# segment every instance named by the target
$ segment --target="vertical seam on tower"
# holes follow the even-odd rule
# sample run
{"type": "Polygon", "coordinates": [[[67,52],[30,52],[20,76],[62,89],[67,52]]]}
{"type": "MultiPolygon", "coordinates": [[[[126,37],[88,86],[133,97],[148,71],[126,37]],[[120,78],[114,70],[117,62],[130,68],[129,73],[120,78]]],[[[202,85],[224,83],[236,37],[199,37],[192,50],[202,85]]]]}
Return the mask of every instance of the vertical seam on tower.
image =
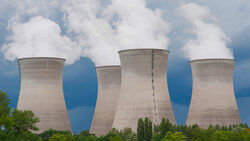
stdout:
{"type": "Polygon", "coordinates": [[[151,72],[152,78],[152,84],[153,98],[153,110],[155,117],[155,122],[158,123],[157,121],[158,117],[157,119],[156,107],[155,98],[155,94],[154,79],[154,50],[152,50],[152,57],[151,70],[152,74],[151,72]]]}

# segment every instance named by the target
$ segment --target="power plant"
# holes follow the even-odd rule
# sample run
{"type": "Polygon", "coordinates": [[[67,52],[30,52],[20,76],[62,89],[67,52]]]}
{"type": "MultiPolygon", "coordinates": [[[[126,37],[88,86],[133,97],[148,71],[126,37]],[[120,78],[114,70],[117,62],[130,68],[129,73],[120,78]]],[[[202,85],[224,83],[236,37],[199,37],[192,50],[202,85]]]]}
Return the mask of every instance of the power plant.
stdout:
{"type": "Polygon", "coordinates": [[[121,63],[121,82],[120,95],[115,116],[114,120],[113,127],[118,129],[122,129],[126,127],[130,127],[134,131],[136,131],[138,119],[148,117],[152,120],[153,124],[160,123],[163,118],[169,118],[170,122],[176,124],[175,118],[170,99],[167,82],[167,63],[169,51],[161,49],[132,49],[128,50],[124,50],[119,52],[121,63]]]}
{"type": "MultiPolygon", "coordinates": [[[[94,115],[91,126],[90,132],[98,136],[106,134],[114,127],[120,130],[126,127],[132,128],[133,131],[136,132],[138,119],[148,117],[150,118],[153,124],[159,124],[162,118],[167,118],[171,123],[176,124],[175,118],[169,94],[167,80],[167,64],[169,51],[162,49],[128,49],[119,51],[121,66],[104,66],[96,67],[96,71],[98,80],[98,92],[96,105],[94,115]]],[[[18,59],[20,74],[20,92],[17,109],[22,110],[31,110],[40,120],[37,124],[40,130],[35,133],[40,133],[48,129],[65,130],[71,131],[71,128],[66,107],[63,90],[63,77],[64,59],[59,58],[41,57],[26,58],[18,59]]],[[[192,97],[186,124],[191,125],[196,124],[202,128],[206,128],[210,125],[228,126],[241,123],[240,117],[235,97],[233,85],[234,59],[201,59],[190,61],[193,78],[193,88],[192,97]]]]}
{"type": "Polygon", "coordinates": [[[36,57],[38,58],[26,58],[18,59],[19,66],[20,72],[20,78],[21,82],[20,87],[20,92],[17,109],[22,110],[29,110],[33,111],[35,115],[39,118],[39,123],[38,121],[37,126],[40,130],[36,133],[40,133],[51,128],[58,130],[67,130],[71,131],[71,128],[67,113],[64,96],[63,89],[63,77],[64,59],[58,58],[36,57]]]}
{"type": "Polygon", "coordinates": [[[98,136],[106,134],[112,129],[112,126],[115,114],[119,96],[120,92],[121,74],[121,67],[119,66],[103,66],[101,67],[96,67],[97,76],[98,82],[98,92],[96,105],[94,115],[91,126],[90,132],[98,136]]]}
{"type": "Polygon", "coordinates": [[[197,124],[202,128],[207,128],[210,124],[214,125],[227,126],[235,124],[240,124],[241,122],[238,110],[234,92],[233,83],[234,60],[228,59],[204,59],[200,60],[195,60],[191,61],[191,65],[193,78],[193,88],[192,97],[187,120],[186,124],[189,125],[197,124]]]}

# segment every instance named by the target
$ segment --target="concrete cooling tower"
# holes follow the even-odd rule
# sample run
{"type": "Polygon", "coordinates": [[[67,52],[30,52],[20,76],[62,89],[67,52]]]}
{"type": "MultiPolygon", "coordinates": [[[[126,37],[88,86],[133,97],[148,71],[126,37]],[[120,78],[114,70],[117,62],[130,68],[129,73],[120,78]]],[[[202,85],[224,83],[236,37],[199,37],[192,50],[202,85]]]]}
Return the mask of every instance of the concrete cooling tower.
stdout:
{"type": "Polygon", "coordinates": [[[112,129],[112,126],[115,114],[119,96],[120,91],[121,75],[121,67],[119,66],[106,66],[102,67],[97,67],[96,69],[98,81],[98,93],[96,105],[93,119],[90,132],[98,136],[106,134],[112,129]]]}
{"type": "Polygon", "coordinates": [[[197,60],[191,61],[191,65],[193,78],[193,88],[192,97],[187,120],[187,125],[198,124],[202,128],[207,128],[210,124],[215,125],[217,124],[221,126],[223,125],[228,126],[233,124],[237,124],[241,123],[234,92],[233,85],[233,78],[234,60],[226,59],[205,59],[201,60],[197,60]]]}
{"type": "Polygon", "coordinates": [[[71,131],[71,128],[67,113],[63,91],[63,77],[64,59],[56,58],[24,58],[18,60],[20,71],[21,82],[20,87],[20,92],[17,109],[22,110],[30,110],[34,112],[34,113],[40,120],[36,125],[41,129],[36,133],[40,133],[51,128],[58,130],[67,130],[71,131]]]}
{"type": "Polygon", "coordinates": [[[176,124],[175,118],[170,99],[167,82],[167,63],[169,51],[165,50],[157,49],[133,49],[131,50],[124,50],[119,52],[121,63],[121,72],[122,76],[121,81],[121,88],[119,100],[113,126],[118,129],[122,129],[126,127],[130,127],[134,131],[136,132],[138,119],[141,118],[149,117],[153,123],[153,124],[161,122],[162,118],[168,118],[172,123],[176,124]]]}

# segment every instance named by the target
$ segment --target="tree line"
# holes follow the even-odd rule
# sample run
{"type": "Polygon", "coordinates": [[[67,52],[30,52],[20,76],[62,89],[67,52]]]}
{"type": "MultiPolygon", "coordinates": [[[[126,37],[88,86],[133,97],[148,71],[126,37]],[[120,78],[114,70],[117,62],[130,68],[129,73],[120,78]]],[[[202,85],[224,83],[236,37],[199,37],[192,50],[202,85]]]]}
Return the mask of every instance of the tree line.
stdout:
{"type": "Polygon", "coordinates": [[[73,134],[69,131],[60,131],[51,129],[39,134],[33,132],[39,130],[36,126],[36,124],[39,120],[32,111],[28,110],[21,111],[23,110],[12,109],[9,107],[10,101],[5,93],[0,91],[0,141],[250,141],[250,130],[247,124],[231,125],[227,127],[225,126],[220,127],[219,125],[214,126],[210,125],[207,129],[203,129],[196,125],[189,126],[185,125],[174,125],[170,123],[168,119],[163,118],[160,124],[156,125],[156,124],[153,125],[151,120],[147,117],[138,119],[137,133],[133,132],[131,128],[125,128],[122,130],[118,130],[114,128],[105,135],[98,137],[93,134],[90,134],[88,130],[84,130],[79,134],[73,134]]]}

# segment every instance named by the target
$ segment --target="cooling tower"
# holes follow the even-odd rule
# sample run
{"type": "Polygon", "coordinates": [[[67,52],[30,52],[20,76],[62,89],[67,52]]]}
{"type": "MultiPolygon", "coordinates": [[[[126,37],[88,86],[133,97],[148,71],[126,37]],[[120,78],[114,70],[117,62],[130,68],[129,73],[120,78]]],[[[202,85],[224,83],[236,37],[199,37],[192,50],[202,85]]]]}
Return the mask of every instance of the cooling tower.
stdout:
{"type": "Polygon", "coordinates": [[[21,82],[20,87],[20,92],[18,104],[17,108],[21,110],[30,110],[34,112],[34,114],[41,120],[37,124],[40,130],[36,133],[40,133],[51,128],[58,130],[67,130],[71,131],[70,123],[68,118],[63,91],[63,77],[64,59],[56,58],[24,58],[18,60],[20,71],[20,77],[21,82]]]}
{"type": "Polygon", "coordinates": [[[98,94],[97,99],[94,116],[93,118],[90,132],[98,136],[106,134],[112,129],[112,126],[115,114],[119,96],[120,91],[121,75],[121,67],[119,66],[105,66],[103,67],[97,67],[96,69],[98,81],[98,94]]]}
{"type": "Polygon", "coordinates": [[[221,126],[223,125],[228,126],[233,124],[237,124],[241,123],[234,92],[233,85],[233,78],[234,60],[226,59],[205,59],[201,60],[197,60],[191,61],[191,65],[193,78],[193,88],[192,97],[187,120],[187,125],[198,124],[202,128],[207,128],[210,124],[215,125],[217,124],[221,126]]]}
{"type": "Polygon", "coordinates": [[[169,51],[165,50],[157,49],[133,49],[131,50],[124,50],[119,52],[121,63],[121,72],[122,76],[121,81],[121,88],[119,100],[113,126],[118,129],[122,129],[126,127],[130,127],[134,131],[136,132],[137,124],[139,118],[149,117],[153,123],[153,124],[161,122],[162,118],[168,118],[171,122],[175,124],[175,119],[169,94],[167,82],[167,63],[169,51]]]}

